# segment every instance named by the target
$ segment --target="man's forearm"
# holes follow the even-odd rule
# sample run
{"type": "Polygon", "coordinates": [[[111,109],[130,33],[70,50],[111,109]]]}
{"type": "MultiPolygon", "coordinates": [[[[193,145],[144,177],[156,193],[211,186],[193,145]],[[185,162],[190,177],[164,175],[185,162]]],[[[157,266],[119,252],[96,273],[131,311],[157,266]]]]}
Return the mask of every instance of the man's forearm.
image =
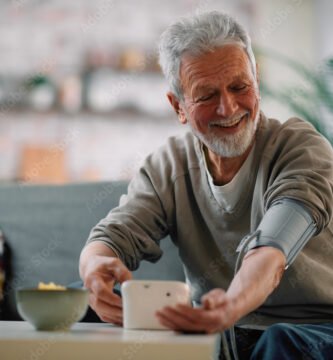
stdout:
{"type": "Polygon", "coordinates": [[[116,253],[102,241],[94,241],[85,246],[82,251],[80,256],[79,269],[80,274],[81,278],[83,278],[85,271],[85,270],[87,263],[91,257],[96,255],[103,256],[114,257],[118,257],[116,253]]]}
{"type": "Polygon", "coordinates": [[[284,271],[286,260],[284,254],[279,250],[275,248],[265,246],[249,251],[244,258],[242,265],[240,269],[231,283],[227,291],[227,294],[229,298],[235,301],[236,309],[236,317],[235,322],[245,315],[259,307],[273,291],[278,286],[284,271]]]}

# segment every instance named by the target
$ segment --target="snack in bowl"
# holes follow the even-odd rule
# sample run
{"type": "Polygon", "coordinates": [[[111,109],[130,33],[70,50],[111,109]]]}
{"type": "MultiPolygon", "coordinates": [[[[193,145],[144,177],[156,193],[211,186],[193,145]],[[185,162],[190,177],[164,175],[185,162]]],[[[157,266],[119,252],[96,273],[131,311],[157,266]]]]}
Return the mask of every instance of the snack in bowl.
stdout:
{"type": "Polygon", "coordinates": [[[61,285],[57,285],[54,283],[45,284],[40,282],[37,288],[21,288],[16,291],[16,300],[18,312],[22,318],[30,323],[38,330],[67,330],[76,322],[82,319],[86,312],[88,307],[88,290],[83,288],[67,288],[61,285]]]}
{"type": "Polygon", "coordinates": [[[38,286],[38,290],[66,290],[67,288],[61,285],[58,285],[53,282],[49,282],[48,284],[41,282],[39,282],[38,286]]]}

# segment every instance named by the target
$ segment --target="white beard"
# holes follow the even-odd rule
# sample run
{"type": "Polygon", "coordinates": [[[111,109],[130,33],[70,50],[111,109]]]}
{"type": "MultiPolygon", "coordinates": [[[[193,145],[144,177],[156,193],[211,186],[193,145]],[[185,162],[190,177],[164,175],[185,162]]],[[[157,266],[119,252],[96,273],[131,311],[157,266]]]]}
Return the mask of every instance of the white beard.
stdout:
{"type": "Polygon", "coordinates": [[[189,121],[189,125],[193,134],[202,142],[206,145],[207,148],[216,154],[222,157],[233,158],[242,155],[249,147],[253,141],[259,120],[260,113],[258,108],[258,110],[254,121],[252,121],[248,118],[242,121],[246,121],[246,123],[236,134],[228,134],[224,135],[216,134],[213,127],[209,127],[209,131],[205,134],[202,134],[192,127],[191,123],[189,121]]]}

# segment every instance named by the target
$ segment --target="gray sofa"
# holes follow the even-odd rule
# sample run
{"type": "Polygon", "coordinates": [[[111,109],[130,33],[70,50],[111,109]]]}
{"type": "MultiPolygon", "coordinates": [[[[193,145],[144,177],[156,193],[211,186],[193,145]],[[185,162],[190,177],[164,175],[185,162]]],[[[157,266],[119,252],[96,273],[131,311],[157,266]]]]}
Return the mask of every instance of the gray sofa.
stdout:
{"type": "MultiPolygon", "coordinates": [[[[7,246],[6,253],[6,267],[7,275],[5,291],[5,300],[2,305],[1,318],[5,320],[18,320],[19,316],[16,311],[15,300],[15,289],[22,287],[34,287],[41,281],[48,282],[52,281],[61,284],[69,284],[79,279],[78,266],[79,255],[91,229],[109,210],[118,205],[119,197],[127,191],[127,182],[100,182],[51,186],[47,185],[28,185],[16,183],[0,185],[0,227],[4,234],[7,246]]],[[[164,252],[162,258],[155,264],[143,261],[138,270],[133,273],[134,278],[141,279],[159,279],[184,280],[183,268],[179,259],[177,249],[167,237],[161,241],[161,246],[164,252]]]]}

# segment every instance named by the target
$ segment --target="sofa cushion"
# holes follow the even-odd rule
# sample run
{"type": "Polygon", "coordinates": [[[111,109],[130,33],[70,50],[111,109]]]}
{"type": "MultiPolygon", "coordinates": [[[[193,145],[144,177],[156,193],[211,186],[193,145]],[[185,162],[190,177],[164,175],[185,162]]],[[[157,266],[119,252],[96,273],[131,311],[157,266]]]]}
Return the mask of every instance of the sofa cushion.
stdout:
{"type": "MultiPolygon", "coordinates": [[[[109,210],[118,205],[119,197],[127,191],[127,182],[115,182],[109,183],[101,182],[99,183],[89,183],[61,185],[40,185],[4,184],[0,186],[0,227],[3,231],[7,243],[10,250],[10,269],[5,291],[6,306],[3,318],[8,319],[18,319],[15,304],[15,290],[20,287],[35,286],[41,281],[48,282],[52,281],[61,284],[68,284],[79,279],[78,266],[79,256],[91,229],[101,218],[105,217],[109,210]]],[[[133,273],[134,278],[143,279],[160,279],[183,280],[184,276],[177,250],[169,239],[163,239],[160,244],[164,254],[157,264],[151,264],[143,261],[138,270],[133,273]]]]}

